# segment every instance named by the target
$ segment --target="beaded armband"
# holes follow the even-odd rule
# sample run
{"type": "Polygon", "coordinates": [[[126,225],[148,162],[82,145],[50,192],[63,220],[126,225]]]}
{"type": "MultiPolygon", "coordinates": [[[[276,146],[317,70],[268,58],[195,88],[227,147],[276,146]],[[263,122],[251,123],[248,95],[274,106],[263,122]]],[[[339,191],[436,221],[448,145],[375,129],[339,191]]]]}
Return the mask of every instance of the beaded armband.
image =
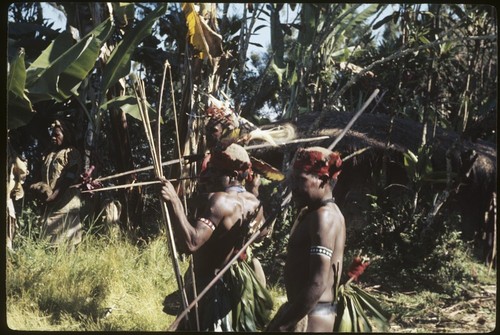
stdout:
{"type": "Polygon", "coordinates": [[[213,232],[216,228],[216,227],[213,223],[213,222],[208,219],[204,218],[198,218],[197,220],[201,221],[202,222],[208,226],[213,232]]]}
{"type": "Polygon", "coordinates": [[[332,250],[329,249],[325,247],[319,246],[311,246],[310,251],[310,255],[324,255],[330,258],[331,258],[333,254],[332,250]]]}

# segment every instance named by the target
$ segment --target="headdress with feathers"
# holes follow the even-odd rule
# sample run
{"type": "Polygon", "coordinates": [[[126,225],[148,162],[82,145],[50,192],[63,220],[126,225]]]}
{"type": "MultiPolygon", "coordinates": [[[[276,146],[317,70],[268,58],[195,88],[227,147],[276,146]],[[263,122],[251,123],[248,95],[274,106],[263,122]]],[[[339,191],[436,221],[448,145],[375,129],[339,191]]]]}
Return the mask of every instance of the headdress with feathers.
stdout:
{"type": "MultiPolygon", "coordinates": [[[[295,138],[295,128],[290,124],[281,125],[267,129],[262,129],[246,119],[236,114],[230,106],[229,99],[222,101],[216,98],[212,95],[208,93],[209,106],[206,110],[206,115],[207,119],[206,123],[207,127],[212,127],[218,124],[222,125],[222,133],[220,141],[225,147],[232,143],[236,143],[243,146],[251,141],[263,141],[275,146],[279,144],[284,143],[295,138]]],[[[284,176],[281,172],[265,162],[254,157],[250,156],[253,165],[255,170],[271,180],[283,180],[284,176]]]]}

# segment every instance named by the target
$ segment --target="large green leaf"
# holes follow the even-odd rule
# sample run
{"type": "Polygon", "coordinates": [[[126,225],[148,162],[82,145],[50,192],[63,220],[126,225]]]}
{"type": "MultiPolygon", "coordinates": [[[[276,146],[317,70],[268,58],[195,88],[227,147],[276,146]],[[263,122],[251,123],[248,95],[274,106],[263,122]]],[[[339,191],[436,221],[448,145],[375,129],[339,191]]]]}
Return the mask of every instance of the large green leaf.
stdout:
{"type": "Polygon", "coordinates": [[[387,324],[391,316],[390,313],[386,312],[382,307],[378,301],[371,295],[359,287],[352,285],[353,289],[357,295],[357,297],[363,305],[375,318],[378,321],[382,324],[387,324]]]}
{"type": "Polygon", "coordinates": [[[103,72],[101,91],[104,93],[114,84],[120,79],[129,74],[131,65],[131,57],[134,51],[143,39],[151,34],[151,29],[154,22],[162,15],[166,12],[167,4],[163,4],[141,21],[132,29],[126,33],[123,39],[112,52],[103,72]]]}
{"type": "Polygon", "coordinates": [[[30,108],[30,102],[28,98],[25,93],[26,72],[25,63],[24,59],[25,55],[24,49],[21,48],[18,52],[16,57],[13,60],[10,65],[9,71],[7,79],[7,90],[14,95],[22,99],[26,99],[30,108]]]}
{"type": "Polygon", "coordinates": [[[77,95],[76,91],[82,81],[94,67],[100,49],[109,36],[113,28],[112,23],[108,18],[82,39],[74,45],[71,35],[67,32],[61,33],[37,59],[33,63],[28,69],[26,87],[27,85],[28,94],[33,102],[52,99],[59,101],[63,101],[73,95],[77,95]]]}
{"type": "MultiPolygon", "coordinates": [[[[106,110],[114,108],[119,109],[133,117],[139,120],[142,120],[140,113],[139,106],[138,106],[136,97],[128,95],[129,96],[121,96],[108,101],[101,105],[101,109],[106,110]]],[[[148,103],[148,112],[151,120],[156,117],[156,112],[148,103]]]]}
{"type": "Polygon", "coordinates": [[[341,318],[341,320],[337,331],[340,332],[352,332],[353,326],[353,322],[350,313],[349,309],[350,305],[347,300],[346,296],[342,296],[343,300],[342,305],[343,303],[344,309],[341,318]]]}
{"type": "Polygon", "coordinates": [[[346,20],[343,20],[340,26],[340,31],[350,31],[354,27],[364,22],[377,12],[379,9],[377,4],[372,4],[368,5],[352,5],[355,11],[346,16],[346,20]],[[362,7],[361,11],[358,12],[356,11],[362,7]]]}
{"type": "Polygon", "coordinates": [[[31,102],[25,93],[25,87],[26,73],[24,57],[25,57],[25,53],[23,49],[20,49],[17,55],[10,64],[10,66],[7,78],[7,89],[8,93],[7,97],[8,101],[8,112],[7,110],[8,128],[11,129],[16,128],[29,122],[33,116],[31,102]]]}

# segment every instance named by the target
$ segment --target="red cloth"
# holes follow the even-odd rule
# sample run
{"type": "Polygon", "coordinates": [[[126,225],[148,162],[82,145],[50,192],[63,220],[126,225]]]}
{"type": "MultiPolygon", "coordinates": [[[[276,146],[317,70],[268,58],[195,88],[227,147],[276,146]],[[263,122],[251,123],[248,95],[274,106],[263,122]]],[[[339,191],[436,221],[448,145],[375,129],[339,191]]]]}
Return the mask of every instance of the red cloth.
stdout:
{"type": "Polygon", "coordinates": [[[360,275],[364,273],[365,269],[367,268],[370,263],[369,261],[364,261],[359,257],[355,257],[349,267],[348,272],[348,276],[352,278],[353,278],[354,281],[358,281],[360,275]]]}
{"type": "Polygon", "coordinates": [[[336,179],[341,171],[342,161],[338,152],[329,152],[325,149],[320,150],[314,148],[300,148],[298,149],[293,167],[295,169],[300,170],[306,173],[318,175],[319,177],[326,176],[331,179],[336,179]]]}

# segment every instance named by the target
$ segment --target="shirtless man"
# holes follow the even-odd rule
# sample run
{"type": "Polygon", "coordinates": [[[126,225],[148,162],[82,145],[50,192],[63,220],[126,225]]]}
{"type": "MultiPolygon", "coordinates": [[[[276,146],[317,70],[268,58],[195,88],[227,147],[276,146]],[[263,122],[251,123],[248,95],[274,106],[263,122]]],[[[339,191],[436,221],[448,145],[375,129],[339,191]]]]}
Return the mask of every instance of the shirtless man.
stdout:
{"type": "Polygon", "coordinates": [[[295,157],[290,177],[290,184],[294,201],[298,207],[302,209],[291,230],[285,267],[284,279],[288,302],[282,306],[268,327],[267,331],[322,332],[332,332],[334,327],[336,312],[336,291],[342,271],[342,263],[346,236],[344,218],[332,196],[332,190],[340,172],[341,160],[339,154],[320,147],[313,147],[305,149],[299,149],[295,157]]]}
{"type": "MultiPolygon", "coordinates": [[[[245,242],[245,238],[257,231],[264,222],[263,210],[259,200],[251,193],[245,190],[241,183],[251,172],[251,164],[250,159],[244,148],[236,144],[231,144],[225,148],[217,147],[211,154],[205,179],[210,184],[206,187],[212,192],[208,196],[207,204],[193,224],[187,219],[181,202],[173,185],[164,178],[161,193],[169,208],[177,244],[181,252],[193,254],[197,292],[202,291],[206,286],[234,255],[245,242]]],[[[236,262],[232,269],[226,272],[220,281],[209,290],[199,303],[200,331],[256,331],[267,323],[272,307],[272,299],[266,289],[259,284],[251,267],[244,262],[236,262]],[[255,291],[263,292],[264,300],[251,292],[251,297],[246,297],[244,291],[240,297],[233,294],[245,286],[240,277],[234,274],[246,271],[246,276],[251,276],[255,291]],[[247,313],[236,313],[244,307],[237,308],[237,305],[242,303],[242,299],[246,299],[244,308],[254,308],[252,319],[244,322],[237,318],[248,317],[247,313]],[[256,304],[261,304],[262,308],[255,308],[256,304]],[[264,315],[256,310],[262,310],[264,315]]],[[[195,330],[194,324],[183,324],[182,330],[195,330]]],[[[190,322],[195,319],[193,312],[189,318],[190,322]]],[[[261,237],[265,236],[267,232],[263,231],[261,237]]]]}

